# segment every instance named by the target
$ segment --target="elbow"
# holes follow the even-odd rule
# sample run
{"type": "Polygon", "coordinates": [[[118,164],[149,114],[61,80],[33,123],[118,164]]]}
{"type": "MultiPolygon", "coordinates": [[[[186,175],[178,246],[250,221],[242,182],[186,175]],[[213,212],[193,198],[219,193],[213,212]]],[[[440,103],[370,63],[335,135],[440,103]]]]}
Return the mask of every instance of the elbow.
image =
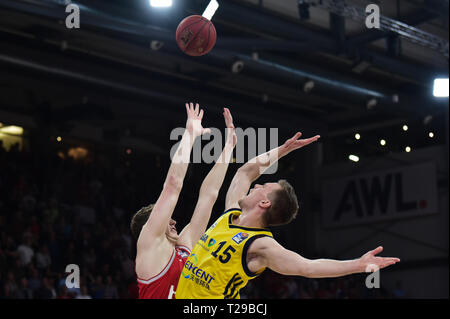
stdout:
{"type": "Polygon", "coordinates": [[[183,180],[182,180],[179,178],[174,177],[176,176],[170,175],[167,179],[163,187],[174,192],[181,192],[181,191],[183,184],[183,180]]]}
{"type": "Polygon", "coordinates": [[[219,191],[214,189],[213,190],[209,189],[202,189],[200,192],[199,198],[201,198],[206,201],[213,202],[215,202],[217,199],[219,195],[219,191]]]}
{"type": "Polygon", "coordinates": [[[314,271],[314,267],[312,263],[313,262],[307,262],[299,267],[298,272],[300,276],[307,278],[316,278],[314,271]]]}
{"type": "Polygon", "coordinates": [[[238,179],[254,181],[257,177],[257,176],[255,173],[255,169],[247,166],[248,165],[243,165],[245,166],[242,166],[237,170],[236,175],[238,178],[238,179]]]}

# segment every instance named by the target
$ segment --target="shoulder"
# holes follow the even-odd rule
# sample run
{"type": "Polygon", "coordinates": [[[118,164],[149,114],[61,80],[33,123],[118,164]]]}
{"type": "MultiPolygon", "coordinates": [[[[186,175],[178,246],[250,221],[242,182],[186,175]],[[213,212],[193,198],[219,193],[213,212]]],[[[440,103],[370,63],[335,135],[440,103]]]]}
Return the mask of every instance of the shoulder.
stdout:
{"type": "Polygon", "coordinates": [[[138,277],[147,279],[159,273],[169,262],[174,252],[175,248],[165,237],[164,239],[152,241],[152,245],[143,249],[138,249],[137,252],[135,262],[135,270],[138,277]]]}
{"type": "Polygon", "coordinates": [[[281,246],[273,237],[267,235],[261,236],[256,237],[256,235],[250,244],[248,250],[249,253],[259,255],[264,254],[264,251],[266,251],[270,249],[277,248],[281,247],[281,246]]]}
{"type": "Polygon", "coordinates": [[[188,247],[184,245],[177,245],[175,248],[178,255],[182,258],[187,258],[190,254],[191,253],[191,249],[188,247]]]}

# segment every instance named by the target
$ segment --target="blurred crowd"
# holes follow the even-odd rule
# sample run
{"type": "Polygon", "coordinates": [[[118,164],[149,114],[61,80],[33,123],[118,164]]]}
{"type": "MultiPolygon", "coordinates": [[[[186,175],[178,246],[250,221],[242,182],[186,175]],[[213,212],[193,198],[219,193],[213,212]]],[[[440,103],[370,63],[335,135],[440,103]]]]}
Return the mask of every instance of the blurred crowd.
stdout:
{"type": "MultiPolygon", "coordinates": [[[[107,157],[91,157],[89,161],[79,161],[58,152],[21,151],[17,146],[7,151],[0,145],[0,299],[111,299],[137,299],[138,293],[134,268],[135,244],[129,230],[129,223],[132,215],[141,207],[150,203],[149,194],[158,194],[161,185],[149,181],[162,181],[165,175],[164,169],[158,169],[158,160],[146,162],[147,168],[137,172],[127,159],[115,161],[107,157]],[[80,288],[67,288],[66,281],[70,272],[66,272],[67,265],[75,265],[79,268],[80,288]]],[[[363,278],[356,285],[355,277],[348,277],[335,280],[316,280],[281,276],[268,270],[259,278],[251,282],[241,293],[242,298],[256,299],[261,298],[375,298],[392,297],[391,293],[378,289],[371,291],[359,289],[363,278]]],[[[194,204],[196,193],[186,199],[194,204]]]]}
{"type": "Polygon", "coordinates": [[[80,299],[137,298],[137,288],[134,272],[133,241],[129,229],[129,220],[135,208],[128,204],[134,199],[132,187],[133,182],[124,170],[111,171],[99,161],[89,162],[77,162],[72,159],[21,151],[17,147],[13,147],[7,152],[0,146],[0,298],[13,299],[59,299],[76,298],[80,299]],[[78,266],[80,277],[80,288],[66,288],[66,267],[72,264],[78,266]]]}
{"type": "Polygon", "coordinates": [[[396,298],[401,299],[406,297],[400,280],[397,284],[396,288],[391,291],[382,286],[378,289],[369,289],[364,285],[366,274],[348,276],[339,278],[323,279],[314,279],[299,277],[284,276],[266,269],[264,274],[254,280],[250,281],[246,288],[241,291],[241,298],[246,299],[389,299],[396,298]]]}

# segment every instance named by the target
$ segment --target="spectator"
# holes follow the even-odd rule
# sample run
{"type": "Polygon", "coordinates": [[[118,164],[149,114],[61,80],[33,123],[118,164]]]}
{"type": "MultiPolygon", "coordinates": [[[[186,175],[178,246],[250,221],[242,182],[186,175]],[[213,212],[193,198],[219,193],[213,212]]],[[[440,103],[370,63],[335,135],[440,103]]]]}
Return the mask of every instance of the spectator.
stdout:
{"type": "Polygon", "coordinates": [[[31,275],[28,279],[28,286],[32,291],[34,293],[38,291],[40,289],[41,285],[41,278],[39,277],[39,273],[37,269],[33,267],[31,269],[31,275]]]}
{"type": "Polygon", "coordinates": [[[18,289],[17,296],[18,299],[33,299],[33,292],[31,288],[29,286],[28,281],[26,277],[22,277],[20,281],[20,285],[18,289]]]}
{"type": "Polygon", "coordinates": [[[16,282],[13,271],[9,271],[7,274],[6,282],[4,285],[4,293],[6,298],[9,299],[16,299],[18,298],[19,288],[16,282]]]}
{"type": "Polygon", "coordinates": [[[57,297],[57,299],[72,299],[72,298],[69,294],[66,286],[64,285],[63,285],[59,287],[59,293],[57,297]]]}
{"type": "Polygon", "coordinates": [[[55,222],[59,215],[58,203],[56,199],[54,198],[52,198],[49,200],[49,204],[44,211],[44,217],[45,221],[51,224],[52,224],[55,222]]]}
{"type": "Polygon", "coordinates": [[[40,288],[38,290],[36,294],[36,297],[39,299],[55,299],[56,297],[56,293],[54,288],[51,284],[51,282],[49,278],[45,277],[42,280],[42,284],[40,288]]]}
{"type": "Polygon", "coordinates": [[[98,275],[95,280],[95,281],[92,285],[91,292],[92,290],[92,295],[93,299],[103,299],[104,297],[105,291],[105,287],[103,283],[103,279],[101,275],[98,275]]]}
{"type": "Polygon", "coordinates": [[[111,276],[107,276],[106,279],[106,283],[104,291],[104,299],[118,299],[119,297],[117,286],[114,284],[111,276]]]}
{"type": "Polygon", "coordinates": [[[20,264],[23,266],[27,266],[31,261],[34,255],[34,251],[32,247],[31,248],[32,235],[29,233],[25,233],[23,239],[23,243],[17,248],[17,252],[20,259],[20,264]]]}
{"type": "Polygon", "coordinates": [[[40,249],[36,255],[36,267],[41,270],[44,269],[45,269],[51,265],[51,257],[49,253],[49,250],[47,245],[43,245],[40,249]]]}

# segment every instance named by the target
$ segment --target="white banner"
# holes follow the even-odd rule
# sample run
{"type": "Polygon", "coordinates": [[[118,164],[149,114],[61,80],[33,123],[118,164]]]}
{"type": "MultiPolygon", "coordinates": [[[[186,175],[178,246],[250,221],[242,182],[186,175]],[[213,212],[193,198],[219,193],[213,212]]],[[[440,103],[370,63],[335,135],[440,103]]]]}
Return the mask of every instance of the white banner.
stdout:
{"type": "Polygon", "coordinates": [[[322,198],[323,202],[322,221],[324,227],[336,227],[369,223],[421,215],[433,214],[438,212],[438,200],[435,162],[418,164],[365,174],[330,180],[324,180],[322,186],[322,198]]]}

